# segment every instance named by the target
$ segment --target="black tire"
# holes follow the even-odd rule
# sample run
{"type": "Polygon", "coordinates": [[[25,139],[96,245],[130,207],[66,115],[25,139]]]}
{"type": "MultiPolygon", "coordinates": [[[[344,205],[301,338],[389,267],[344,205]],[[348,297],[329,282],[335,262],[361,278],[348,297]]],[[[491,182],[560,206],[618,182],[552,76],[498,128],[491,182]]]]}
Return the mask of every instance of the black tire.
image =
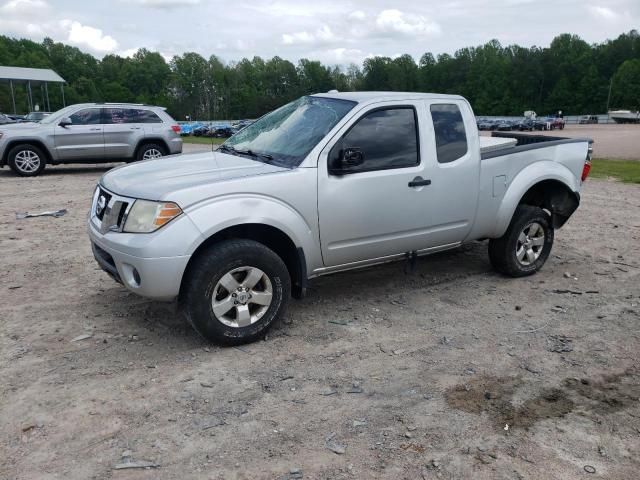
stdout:
{"type": "Polygon", "coordinates": [[[39,175],[44,169],[46,165],[46,156],[42,149],[32,144],[21,144],[12,148],[8,154],[8,164],[12,171],[18,175],[26,177],[31,177],[39,175]],[[30,158],[30,161],[25,161],[25,157],[30,158]]]}
{"type": "Polygon", "coordinates": [[[554,232],[549,215],[542,208],[526,205],[519,205],[514,214],[508,229],[502,237],[489,240],[489,258],[494,269],[508,276],[519,277],[530,275],[538,271],[544,264],[548,258],[553,244],[554,232]],[[542,235],[537,232],[528,245],[534,253],[531,258],[527,254],[528,249],[521,242],[520,236],[522,232],[530,242],[526,232],[531,232],[534,224],[538,224],[543,230],[542,235]],[[542,240],[544,242],[538,251],[533,244],[542,240]],[[522,252],[521,247],[525,250],[524,258],[519,260],[517,252],[522,252]]]}
{"type": "MultiPolygon", "coordinates": [[[[187,320],[200,335],[211,342],[222,345],[236,345],[250,342],[263,338],[268,330],[285,312],[291,295],[291,281],[286,265],[276,253],[262,244],[251,240],[236,239],[224,241],[213,245],[196,257],[185,276],[180,299],[180,307],[187,320]],[[253,320],[255,308],[251,314],[253,323],[246,326],[229,326],[229,318],[223,312],[220,319],[214,312],[213,298],[222,292],[222,296],[230,300],[231,290],[228,291],[218,283],[229,273],[245,267],[257,268],[268,277],[271,293],[270,303],[262,312],[257,320],[253,320]]],[[[238,308],[243,308],[245,304],[236,307],[231,305],[227,315],[235,309],[236,319],[239,314],[238,308]]],[[[266,280],[262,279],[263,291],[267,291],[266,280]]],[[[247,309],[251,308],[251,302],[245,299],[247,309]]],[[[240,278],[237,282],[242,282],[243,272],[239,272],[240,278]]],[[[240,299],[241,293],[237,293],[234,297],[240,299]]],[[[256,295],[252,287],[248,292],[256,295]]],[[[253,304],[258,310],[263,307],[253,304]]]]}
{"type": "Polygon", "coordinates": [[[136,156],[136,160],[139,161],[153,159],[151,158],[144,158],[146,154],[154,152],[158,152],[160,155],[160,157],[152,157],[155,158],[159,158],[167,155],[167,151],[163,145],[156,143],[145,143],[139,147],[136,156]]]}

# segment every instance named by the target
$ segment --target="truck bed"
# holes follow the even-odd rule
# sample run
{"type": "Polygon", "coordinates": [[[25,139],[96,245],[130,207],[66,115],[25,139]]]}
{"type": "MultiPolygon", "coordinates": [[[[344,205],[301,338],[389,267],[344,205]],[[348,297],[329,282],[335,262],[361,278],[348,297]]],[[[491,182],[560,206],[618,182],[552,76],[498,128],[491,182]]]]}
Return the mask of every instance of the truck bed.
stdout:
{"type": "Polygon", "coordinates": [[[505,148],[492,149],[485,151],[482,147],[482,136],[481,139],[481,159],[487,159],[499,156],[516,153],[558,145],[572,143],[579,143],[586,142],[593,143],[593,140],[586,138],[572,138],[530,134],[507,132],[492,132],[491,138],[509,139],[516,140],[516,144],[505,148]]]}

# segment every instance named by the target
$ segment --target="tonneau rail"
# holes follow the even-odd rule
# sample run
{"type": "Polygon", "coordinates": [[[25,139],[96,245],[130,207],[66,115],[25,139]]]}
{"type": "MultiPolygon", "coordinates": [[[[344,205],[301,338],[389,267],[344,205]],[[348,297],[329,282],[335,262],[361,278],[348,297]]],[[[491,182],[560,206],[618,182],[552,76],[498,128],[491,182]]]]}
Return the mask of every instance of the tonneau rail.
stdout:
{"type": "Polygon", "coordinates": [[[593,140],[588,138],[578,138],[558,137],[542,135],[533,135],[520,133],[502,132],[492,132],[492,137],[511,138],[518,140],[516,146],[500,150],[487,152],[481,154],[481,160],[493,158],[509,154],[515,153],[563,144],[588,142],[589,144],[593,144],[593,140]]]}

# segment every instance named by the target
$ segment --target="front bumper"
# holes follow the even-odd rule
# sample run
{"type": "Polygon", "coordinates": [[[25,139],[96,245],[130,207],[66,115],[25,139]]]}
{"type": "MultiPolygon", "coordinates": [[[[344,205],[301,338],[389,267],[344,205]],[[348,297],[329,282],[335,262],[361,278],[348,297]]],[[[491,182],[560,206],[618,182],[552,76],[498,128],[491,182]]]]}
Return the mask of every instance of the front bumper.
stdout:
{"type": "Polygon", "coordinates": [[[134,293],[145,297],[163,301],[171,301],[178,296],[184,272],[191,257],[191,253],[199,242],[200,234],[189,218],[184,215],[153,234],[131,234],[116,232],[101,233],[90,217],[88,221],[88,230],[94,256],[99,266],[115,280],[134,293]],[[183,255],[176,255],[176,253],[186,253],[183,255]]]}

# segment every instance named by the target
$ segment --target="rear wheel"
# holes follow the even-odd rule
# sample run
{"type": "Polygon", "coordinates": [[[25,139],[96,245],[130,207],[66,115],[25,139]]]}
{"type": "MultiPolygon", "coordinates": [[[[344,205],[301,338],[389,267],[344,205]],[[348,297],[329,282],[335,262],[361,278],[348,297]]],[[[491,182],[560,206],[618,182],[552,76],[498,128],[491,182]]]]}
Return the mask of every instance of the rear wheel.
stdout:
{"type": "Polygon", "coordinates": [[[136,158],[138,161],[145,160],[157,159],[166,155],[166,149],[162,145],[155,143],[148,143],[141,146],[138,151],[136,158]]]}
{"type": "Polygon", "coordinates": [[[46,163],[46,158],[44,152],[39,148],[34,145],[28,144],[14,146],[9,152],[8,157],[8,164],[15,173],[21,176],[37,176],[44,170],[46,163]]]}
{"type": "Polygon", "coordinates": [[[288,271],[282,259],[266,246],[252,240],[229,240],[214,245],[194,259],[194,264],[186,275],[180,301],[182,310],[187,319],[198,333],[212,342],[225,345],[234,345],[251,342],[263,337],[272,324],[285,312],[290,297],[291,283],[288,271]]]}
{"type": "Polygon", "coordinates": [[[553,244],[554,234],[549,215],[539,207],[519,205],[507,230],[501,238],[489,240],[489,257],[494,268],[501,273],[514,277],[519,277],[533,274],[543,266],[549,255],[553,244]]]}

